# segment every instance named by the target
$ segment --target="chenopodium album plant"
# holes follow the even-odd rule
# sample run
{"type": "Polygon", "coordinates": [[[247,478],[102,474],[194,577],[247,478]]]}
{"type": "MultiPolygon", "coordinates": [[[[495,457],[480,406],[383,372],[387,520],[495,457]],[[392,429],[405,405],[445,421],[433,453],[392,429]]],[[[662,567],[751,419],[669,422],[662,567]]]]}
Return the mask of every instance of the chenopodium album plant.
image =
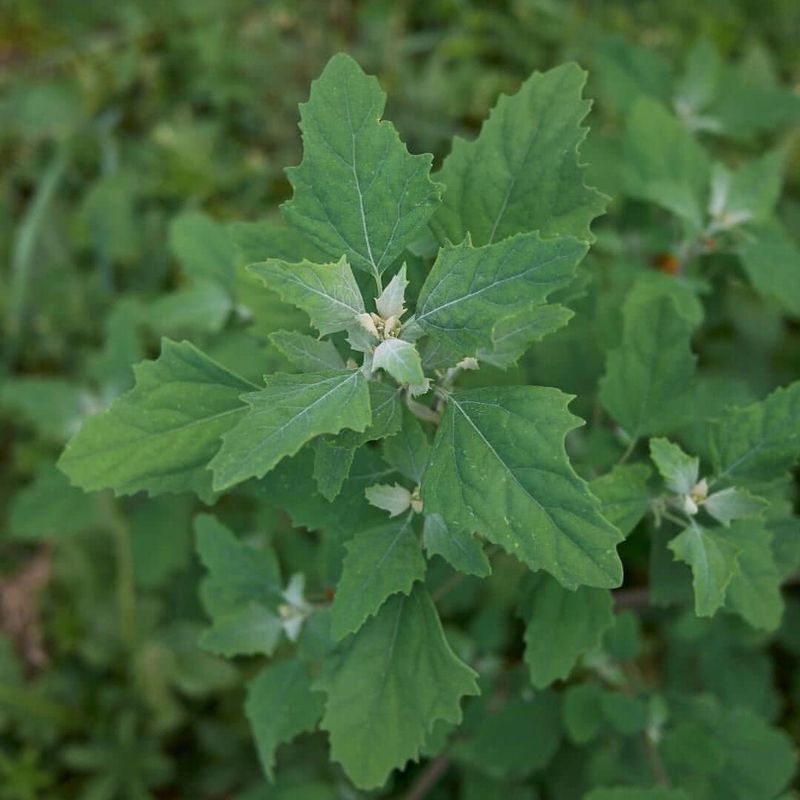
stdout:
{"type": "MultiPolygon", "coordinates": [[[[617,547],[648,512],[669,538],[653,540],[653,593],[669,594],[675,559],[692,567],[696,614],[708,617],[724,606],[758,627],[774,630],[781,616],[780,573],[772,551],[773,530],[790,514],[784,474],[800,450],[800,383],[776,392],[763,402],[730,410],[710,426],[702,462],[666,438],[688,406],[695,365],[689,340],[698,322],[697,300],[682,288],[655,281],[637,284],[625,300],[620,344],[609,353],[599,399],[618,431],[619,464],[589,484],[572,469],[565,437],[584,422],[568,410],[573,397],[553,387],[479,384],[481,364],[507,369],[542,338],[568,324],[574,312],[549,298],[570,285],[593,239],[589,223],[604,210],[607,198],[585,184],[578,154],[589,104],[581,95],[586,73],[570,64],[531,77],[514,96],[502,97],[474,141],[458,140],[433,181],[430,155],[410,155],[391,124],[381,120],[386,96],[352,59],[342,55],[333,57],[301,108],[303,163],[288,171],[294,197],[282,207],[286,227],[269,224],[262,230],[265,259],[248,268],[268,289],[306,313],[319,338],[293,330],[272,333],[271,342],[295,368],[253,385],[186,342],[164,340],[160,358],[136,367],[136,387],[83,424],[59,463],[77,486],[127,493],[195,492],[208,505],[231,490],[243,500],[264,499],[288,510],[296,526],[322,531],[323,555],[337,579],[331,602],[311,602],[302,571],[285,580],[272,550],[248,546],[209,513],[197,518],[198,552],[208,572],[202,598],[213,622],[200,643],[223,656],[281,653],[249,685],[247,708],[265,770],[272,777],[278,745],[318,726],[329,734],[331,754],[358,787],[375,788],[462,719],[462,698],[479,693],[477,673],[450,646],[425,579],[427,561],[437,555],[459,573],[486,578],[494,552],[506,551],[529,569],[521,610],[526,626],[524,657],[536,690],[568,677],[581,656],[594,649],[613,622],[611,590],[624,580],[617,547]],[[628,463],[650,436],[650,454],[662,484],[646,461],[628,463]]],[[[791,752],[778,736],[775,775],[791,771],[791,752]]],[[[566,707],[568,729],[581,727],[577,693],[566,707]]]]}

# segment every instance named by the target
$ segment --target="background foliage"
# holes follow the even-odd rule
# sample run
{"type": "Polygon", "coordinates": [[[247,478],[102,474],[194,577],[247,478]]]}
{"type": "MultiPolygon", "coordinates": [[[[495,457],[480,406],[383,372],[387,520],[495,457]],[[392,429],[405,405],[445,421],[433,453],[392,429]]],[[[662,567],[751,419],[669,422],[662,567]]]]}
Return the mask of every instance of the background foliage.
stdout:
{"type": "MultiPolygon", "coordinates": [[[[592,133],[581,149],[591,183],[613,198],[577,281],[557,299],[576,313],[572,322],[505,372],[488,367],[492,385],[534,383],[577,394],[570,410],[593,423],[570,443],[572,461],[629,532],[644,511],[620,492],[612,466],[628,448],[609,418],[642,439],[668,433],[718,471],[727,471],[724,435],[717,455],[705,451],[706,422],[731,402],[745,406],[800,377],[800,283],[797,122],[800,118],[797,3],[713,2],[630,3],[618,2],[204,2],[88,4],[6,1],[0,20],[0,302],[3,365],[0,374],[0,612],[0,798],[316,798],[365,796],[329,758],[325,736],[305,733],[273,755],[273,744],[303,730],[260,730],[257,705],[275,684],[262,678],[260,656],[231,659],[212,599],[215,561],[203,539],[226,543],[234,560],[243,544],[274,546],[283,575],[307,572],[315,603],[326,604],[340,555],[312,533],[322,521],[345,530],[352,510],[343,502],[333,524],[313,482],[288,479],[280,501],[254,493],[214,509],[234,538],[190,495],[120,498],[74,490],[54,462],[82,420],[133,386],[132,363],[158,356],[160,336],[188,340],[249,381],[288,363],[269,333],[306,327],[306,319],[243,272],[243,265],[266,255],[249,221],[264,219],[292,192],[282,168],[301,161],[297,106],[332,53],[345,50],[379,78],[389,98],[386,112],[413,153],[432,152],[438,169],[455,133],[472,138],[501,92],[513,93],[530,73],[573,60],[588,70],[592,133]],[[639,343],[663,363],[659,396],[669,396],[670,429],[662,431],[665,409],[632,408],[611,374],[636,375],[625,342],[639,343]],[[740,172],[717,223],[743,198],[751,218],[710,230],[700,196],[711,169],[709,155],[740,172]],[[669,327],[652,340],[654,303],[666,304],[669,327]],[[692,344],[703,381],[686,398],[692,344]]],[[[580,589],[559,609],[558,587],[521,581],[519,563],[494,551],[491,578],[461,580],[438,558],[425,576],[455,652],[479,671],[483,696],[465,701],[465,722],[456,738],[443,726],[426,744],[423,763],[411,766],[373,796],[577,798],[600,800],[787,797],[800,729],[800,599],[792,582],[800,564],[795,485],[766,486],[756,464],[737,481],[782,513],[770,530],[784,601],[762,588],[725,597],[730,574],[693,595],[689,573],[671,555],[692,563],[692,541],[670,546],[650,515],[621,546],[627,581],[610,609],[580,589]],[[596,788],[666,781],[674,788],[655,793],[596,788]],[[553,612],[528,621],[530,597],[553,612]],[[568,627],[588,610],[595,616],[585,631],[568,627]],[[736,612],[705,616],[724,600],[736,612]]],[[[624,487],[659,470],[668,481],[670,450],[647,469],[647,446],[637,443],[626,458],[624,487]]],[[[788,469],[796,452],[796,401],[775,431],[788,469]]],[[[244,561],[240,569],[275,569],[244,561]]]]}

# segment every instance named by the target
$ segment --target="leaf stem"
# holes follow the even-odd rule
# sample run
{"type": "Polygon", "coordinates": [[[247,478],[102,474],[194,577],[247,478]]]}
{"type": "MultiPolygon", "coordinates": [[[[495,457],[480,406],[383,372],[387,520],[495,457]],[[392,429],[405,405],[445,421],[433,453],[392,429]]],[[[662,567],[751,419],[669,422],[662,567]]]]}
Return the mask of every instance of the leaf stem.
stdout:
{"type": "Polygon", "coordinates": [[[435,786],[447,771],[450,765],[450,760],[447,755],[442,754],[431,761],[421,773],[409,790],[404,796],[403,800],[422,800],[435,786]]]}
{"type": "Polygon", "coordinates": [[[630,457],[633,453],[639,441],[639,438],[632,438],[628,446],[621,456],[617,462],[617,465],[625,464],[630,457]]]}
{"type": "Polygon", "coordinates": [[[114,499],[109,496],[105,500],[105,517],[114,541],[117,577],[117,599],[121,642],[129,652],[134,650],[137,639],[137,606],[129,526],[117,509],[114,499]]]}

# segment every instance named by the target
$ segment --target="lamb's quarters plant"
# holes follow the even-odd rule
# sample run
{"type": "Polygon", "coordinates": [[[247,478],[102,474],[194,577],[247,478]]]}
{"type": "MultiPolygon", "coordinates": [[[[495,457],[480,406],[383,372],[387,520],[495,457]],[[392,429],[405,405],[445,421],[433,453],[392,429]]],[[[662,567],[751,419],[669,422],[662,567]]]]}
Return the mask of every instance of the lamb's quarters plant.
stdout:
{"type": "MultiPolygon", "coordinates": [[[[800,567],[791,470],[800,455],[800,381],[760,398],[722,393],[698,365],[695,340],[706,320],[709,283],[695,262],[713,250],[736,258],[755,289],[795,314],[792,240],[775,215],[784,155],[777,151],[735,166],[715,163],[683,116],[647,96],[627,105],[620,192],[672,215],[682,234],[670,274],[601,268],[587,254],[596,241],[590,227],[610,199],[587,183],[579,149],[586,136],[585,72],[572,63],[532,76],[512,95],[502,96],[474,140],[456,139],[440,169],[432,174],[432,156],[410,154],[391,123],[382,119],[386,95],[350,56],[332,57],[301,109],[303,162],[288,171],[293,197],[282,206],[283,223],[233,224],[229,242],[212,220],[190,212],[172,229],[171,245],[195,267],[187,292],[198,286],[266,334],[285,367],[257,378],[264,352],[233,345],[216,358],[190,343],[163,339],[160,357],[134,368],[135,386],[82,424],[58,462],[75,487],[124,495],[190,493],[219,511],[194,518],[197,551],[206,573],[200,596],[211,623],[199,643],[216,656],[269,659],[248,685],[246,709],[265,774],[274,780],[278,747],[305,732],[326,731],[332,758],[359,789],[377,790],[415,759],[462,764],[476,798],[496,796],[499,787],[540,775],[554,796],[577,797],[589,786],[588,800],[771,800],[788,784],[795,764],[789,740],[768,723],[778,717],[768,692],[747,694],[748,677],[763,670],[760,660],[726,676],[715,667],[723,652],[760,642],[782,622],[781,584],[800,567]],[[662,687],[638,667],[652,646],[635,615],[615,612],[615,589],[640,577],[623,575],[622,546],[649,556],[648,595],[652,604],[684,608],[667,627],[670,665],[662,687]],[[299,531],[288,555],[266,538],[239,536],[237,514],[254,506],[263,525],[271,508],[285,512],[299,531]],[[534,374],[565,375],[564,389],[533,384],[515,365],[531,357],[534,374]],[[229,270],[234,245],[251,261],[246,279],[229,270]],[[468,635],[450,623],[469,612],[468,635]],[[703,679],[689,680],[695,658],[703,679]]],[[[175,301],[205,316],[195,295],[175,301]]],[[[72,504],[81,497],[73,487],[58,486],[72,504]]],[[[63,478],[42,475],[44,489],[63,478]]]]}

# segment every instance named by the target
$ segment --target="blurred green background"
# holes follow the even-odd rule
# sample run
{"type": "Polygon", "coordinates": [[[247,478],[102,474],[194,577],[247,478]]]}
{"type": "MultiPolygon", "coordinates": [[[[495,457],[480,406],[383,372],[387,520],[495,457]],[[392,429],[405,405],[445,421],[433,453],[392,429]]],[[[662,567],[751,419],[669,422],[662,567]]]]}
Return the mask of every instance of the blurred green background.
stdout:
{"type": "MultiPolygon", "coordinates": [[[[583,151],[594,182],[614,197],[609,216],[596,226],[601,247],[626,249],[655,264],[670,249],[672,231],[652,225],[650,210],[617,199],[614,169],[622,118],[633,99],[643,93],[668,102],[697,42],[703,39],[727,66],[729,90],[716,99],[727,137],[714,143],[718,155],[758,155],[777,140],[789,153],[782,217],[790,225],[800,222],[798,148],[788,132],[800,117],[800,4],[793,0],[657,0],[354,1],[150,0],[88,3],[71,0],[0,0],[0,652],[0,800],[47,798],[319,798],[335,796],[323,781],[317,794],[265,786],[242,711],[241,669],[197,650],[195,642],[204,617],[197,596],[199,568],[191,554],[190,520],[196,504],[189,498],[117,501],[71,490],[52,464],[80,419],[132,385],[131,363],[156,354],[160,335],[187,337],[244,373],[261,347],[257,335],[282,326],[288,313],[250,295],[243,283],[237,304],[216,288],[192,279],[192,264],[203,259],[192,233],[195,225],[223,258],[231,247],[223,232],[196,211],[223,223],[269,217],[290,191],[282,169],[301,160],[297,105],[330,55],[344,49],[379,77],[390,98],[387,113],[412,152],[433,152],[439,164],[454,133],[474,133],[501,92],[512,92],[529,73],[573,59],[589,70],[592,134],[583,151]],[[225,322],[262,303],[256,337],[225,322]]],[[[700,355],[724,365],[747,358],[750,390],[757,395],[799,374],[798,326],[752,308],[743,295],[740,330],[722,329],[707,338],[700,355]]],[[[299,774],[312,760],[326,761],[318,739],[309,739],[286,763],[299,774]]],[[[565,366],[541,364],[542,371],[557,385],[565,366]]]]}

